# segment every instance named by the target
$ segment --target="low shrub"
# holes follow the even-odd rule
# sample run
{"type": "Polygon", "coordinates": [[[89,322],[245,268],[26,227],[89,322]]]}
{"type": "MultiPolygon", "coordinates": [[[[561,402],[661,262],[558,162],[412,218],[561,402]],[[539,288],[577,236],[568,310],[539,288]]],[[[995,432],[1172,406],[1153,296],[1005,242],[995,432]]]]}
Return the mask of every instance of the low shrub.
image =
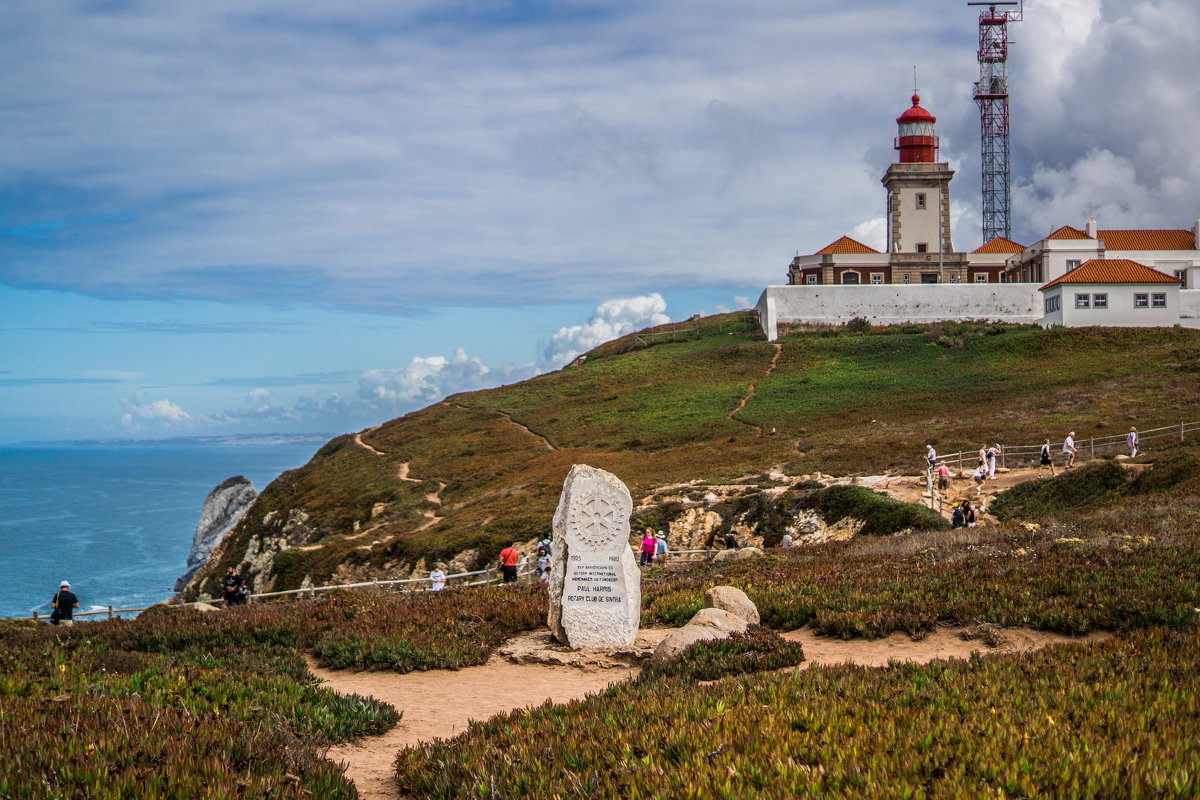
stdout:
{"type": "Polygon", "coordinates": [[[941,515],[926,507],[893,499],[864,487],[844,486],[833,486],[808,493],[795,495],[795,502],[799,507],[814,509],[829,525],[850,516],[865,523],[860,533],[872,535],[887,535],[908,529],[923,530],[938,530],[949,529],[949,523],[941,515]]]}
{"type": "Polygon", "coordinates": [[[1108,496],[1125,487],[1127,480],[1126,472],[1117,462],[1103,461],[1072,471],[1064,471],[1054,478],[1027,481],[997,495],[988,509],[1000,520],[1024,519],[1069,511],[1108,496]]]}
{"type": "Polygon", "coordinates": [[[756,624],[744,633],[734,633],[727,639],[698,642],[687,648],[675,659],[646,667],[638,677],[642,682],[668,678],[678,678],[689,681],[709,681],[731,676],[774,670],[797,665],[804,661],[802,644],[785,640],[776,632],[756,624]]]}

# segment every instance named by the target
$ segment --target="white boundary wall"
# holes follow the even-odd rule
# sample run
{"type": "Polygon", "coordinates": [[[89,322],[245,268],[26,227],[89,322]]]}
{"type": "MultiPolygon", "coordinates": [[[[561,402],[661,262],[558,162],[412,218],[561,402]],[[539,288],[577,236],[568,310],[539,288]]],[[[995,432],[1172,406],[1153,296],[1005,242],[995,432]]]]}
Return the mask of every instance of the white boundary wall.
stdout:
{"type": "Polygon", "coordinates": [[[954,284],[804,285],[767,286],[756,304],[760,322],[769,340],[777,340],[779,323],[840,325],[856,317],[863,317],[875,325],[953,321],[993,321],[1011,323],[1037,323],[1042,317],[1042,298],[1037,283],[954,284]]]}

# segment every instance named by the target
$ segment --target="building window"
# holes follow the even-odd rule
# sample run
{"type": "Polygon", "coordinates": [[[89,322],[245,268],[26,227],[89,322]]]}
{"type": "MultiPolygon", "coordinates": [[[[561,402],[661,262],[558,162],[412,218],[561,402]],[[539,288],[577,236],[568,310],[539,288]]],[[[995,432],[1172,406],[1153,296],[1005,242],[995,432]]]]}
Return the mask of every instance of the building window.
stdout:
{"type": "Polygon", "coordinates": [[[1085,309],[1090,308],[1090,295],[1086,293],[1075,294],[1075,308],[1080,309],[1085,309]]]}
{"type": "Polygon", "coordinates": [[[1068,259],[1066,262],[1066,271],[1071,271],[1079,267],[1082,262],[1078,259],[1068,259]]]}
{"type": "Polygon", "coordinates": [[[988,283],[988,277],[987,273],[977,273],[974,279],[976,283],[988,283]]]}
{"type": "Polygon", "coordinates": [[[1152,308],[1167,308],[1166,294],[1164,293],[1152,293],[1152,308]]]}
{"type": "Polygon", "coordinates": [[[883,277],[884,277],[882,273],[871,273],[871,284],[875,285],[879,285],[883,284],[883,277]]]}
{"type": "Polygon", "coordinates": [[[934,284],[938,283],[938,274],[934,272],[924,273],[921,273],[921,284],[934,284]]]}
{"type": "Polygon", "coordinates": [[[1175,269],[1174,272],[1174,277],[1182,284],[1186,287],[1187,269],[1175,269]]]}
{"type": "Polygon", "coordinates": [[[1107,309],[1108,303],[1107,293],[1094,293],[1092,296],[1092,304],[1094,309],[1107,309]]]}
{"type": "Polygon", "coordinates": [[[809,285],[815,285],[817,282],[817,276],[814,274],[810,274],[805,276],[805,283],[809,285]]]}
{"type": "Polygon", "coordinates": [[[1060,306],[1060,295],[1053,295],[1045,298],[1044,305],[1046,313],[1050,313],[1058,310],[1060,306]]]}
{"type": "Polygon", "coordinates": [[[950,276],[950,283],[954,284],[959,282],[959,275],[956,273],[952,273],[950,276]]]}
{"type": "Polygon", "coordinates": [[[926,193],[917,193],[915,197],[916,197],[916,209],[922,209],[926,208],[926,193]]]}
{"type": "Polygon", "coordinates": [[[841,279],[842,284],[856,285],[860,283],[860,277],[857,272],[851,271],[842,272],[841,279]]]}
{"type": "Polygon", "coordinates": [[[910,284],[910,274],[908,273],[904,273],[902,277],[902,280],[904,284],[910,284]]]}
{"type": "Polygon", "coordinates": [[[1145,293],[1134,293],[1134,308],[1147,308],[1149,305],[1149,296],[1145,293]]]}
{"type": "Polygon", "coordinates": [[[916,248],[916,252],[921,253],[926,253],[928,249],[927,243],[917,243],[916,248]]]}

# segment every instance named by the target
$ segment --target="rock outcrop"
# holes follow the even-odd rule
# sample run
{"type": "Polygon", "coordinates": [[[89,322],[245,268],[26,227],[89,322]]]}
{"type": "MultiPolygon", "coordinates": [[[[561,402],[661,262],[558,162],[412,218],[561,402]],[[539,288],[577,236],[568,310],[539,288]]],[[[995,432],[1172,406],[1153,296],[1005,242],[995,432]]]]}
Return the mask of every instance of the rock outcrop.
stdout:
{"type": "Polygon", "coordinates": [[[202,508],[200,517],[187,563],[187,570],[177,580],[173,589],[177,592],[182,591],[192,577],[204,564],[213,550],[237,523],[257,498],[257,493],[252,483],[241,475],[224,480],[208,494],[202,508]]]}

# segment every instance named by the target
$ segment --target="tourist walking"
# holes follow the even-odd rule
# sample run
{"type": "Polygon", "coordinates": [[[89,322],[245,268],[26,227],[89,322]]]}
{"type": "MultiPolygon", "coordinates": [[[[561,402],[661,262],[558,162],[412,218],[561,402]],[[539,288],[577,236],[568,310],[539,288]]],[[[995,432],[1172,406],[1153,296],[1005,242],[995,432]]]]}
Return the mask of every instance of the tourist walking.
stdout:
{"type": "Polygon", "coordinates": [[[926,456],[926,460],[928,465],[928,469],[932,471],[935,467],[937,463],[937,456],[936,451],[932,445],[927,445],[926,456]]]}
{"type": "Polygon", "coordinates": [[[740,549],[740,546],[732,529],[726,534],[724,541],[726,549],[740,549]]]}
{"type": "Polygon", "coordinates": [[[781,539],[779,546],[782,548],[790,548],[792,544],[793,538],[789,531],[785,533],[781,539]]]}
{"type": "Polygon", "coordinates": [[[236,573],[233,566],[228,566],[226,575],[222,581],[222,588],[224,604],[227,608],[245,603],[246,597],[246,590],[244,581],[241,576],[236,573]]]}
{"type": "Polygon", "coordinates": [[[667,563],[669,551],[669,545],[663,531],[659,530],[656,535],[656,545],[655,556],[661,566],[667,563]]]}
{"type": "Polygon", "coordinates": [[[1064,441],[1063,448],[1063,453],[1066,457],[1066,463],[1065,468],[1069,469],[1074,467],[1076,452],[1074,437],[1076,432],[1071,431],[1064,441]]]}
{"type": "Polygon", "coordinates": [[[550,553],[545,547],[539,547],[537,554],[537,565],[539,580],[544,582],[548,582],[552,564],[550,553]]]}
{"type": "Polygon", "coordinates": [[[1056,476],[1053,462],[1051,456],[1051,450],[1050,441],[1047,437],[1042,445],[1040,455],[1040,460],[1039,477],[1044,477],[1044,468],[1048,466],[1052,477],[1056,476]]]}
{"type": "Polygon", "coordinates": [[[439,562],[430,573],[431,591],[440,591],[445,588],[446,580],[446,576],[439,562]]]}
{"type": "Polygon", "coordinates": [[[57,625],[61,622],[72,625],[73,610],[79,607],[78,599],[75,594],[71,592],[69,582],[64,580],[60,584],[59,590],[53,597],[51,602],[52,608],[50,619],[51,624],[57,625]]]}
{"type": "Polygon", "coordinates": [[[938,476],[938,490],[943,492],[948,491],[950,479],[950,471],[947,465],[944,463],[939,464],[936,471],[938,476]]]}
{"type": "Polygon", "coordinates": [[[995,474],[997,458],[998,455],[1001,451],[999,444],[996,444],[992,447],[987,449],[986,456],[988,471],[990,479],[994,480],[996,479],[995,474]]]}
{"type": "Polygon", "coordinates": [[[646,528],[644,534],[641,545],[641,555],[639,565],[653,564],[657,545],[657,541],[653,533],[650,528],[646,528]]]}
{"type": "Polygon", "coordinates": [[[965,518],[962,504],[956,504],[952,507],[951,522],[951,528],[954,529],[965,527],[965,518]]]}
{"type": "Polygon", "coordinates": [[[1138,450],[1138,435],[1136,427],[1132,427],[1127,437],[1127,442],[1130,452],[1130,458],[1136,457],[1138,450]]]}
{"type": "Polygon", "coordinates": [[[977,495],[981,495],[983,484],[986,478],[986,470],[984,465],[978,465],[974,473],[973,478],[976,484],[976,489],[977,495]]]}
{"type": "Polygon", "coordinates": [[[511,542],[508,547],[502,550],[499,555],[499,562],[501,569],[504,583],[516,582],[518,578],[518,566],[520,559],[520,555],[515,546],[515,542],[511,542]]]}
{"type": "Polygon", "coordinates": [[[982,469],[986,471],[987,467],[987,447],[986,443],[982,445],[979,451],[979,465],[982,469]]]}
{"type": "Polygon", "coordinates": [[[962,506],[964,521],[967,527],[975,527],[976,523],[976,513],[968,498],[962,501],[962,506]]]}

